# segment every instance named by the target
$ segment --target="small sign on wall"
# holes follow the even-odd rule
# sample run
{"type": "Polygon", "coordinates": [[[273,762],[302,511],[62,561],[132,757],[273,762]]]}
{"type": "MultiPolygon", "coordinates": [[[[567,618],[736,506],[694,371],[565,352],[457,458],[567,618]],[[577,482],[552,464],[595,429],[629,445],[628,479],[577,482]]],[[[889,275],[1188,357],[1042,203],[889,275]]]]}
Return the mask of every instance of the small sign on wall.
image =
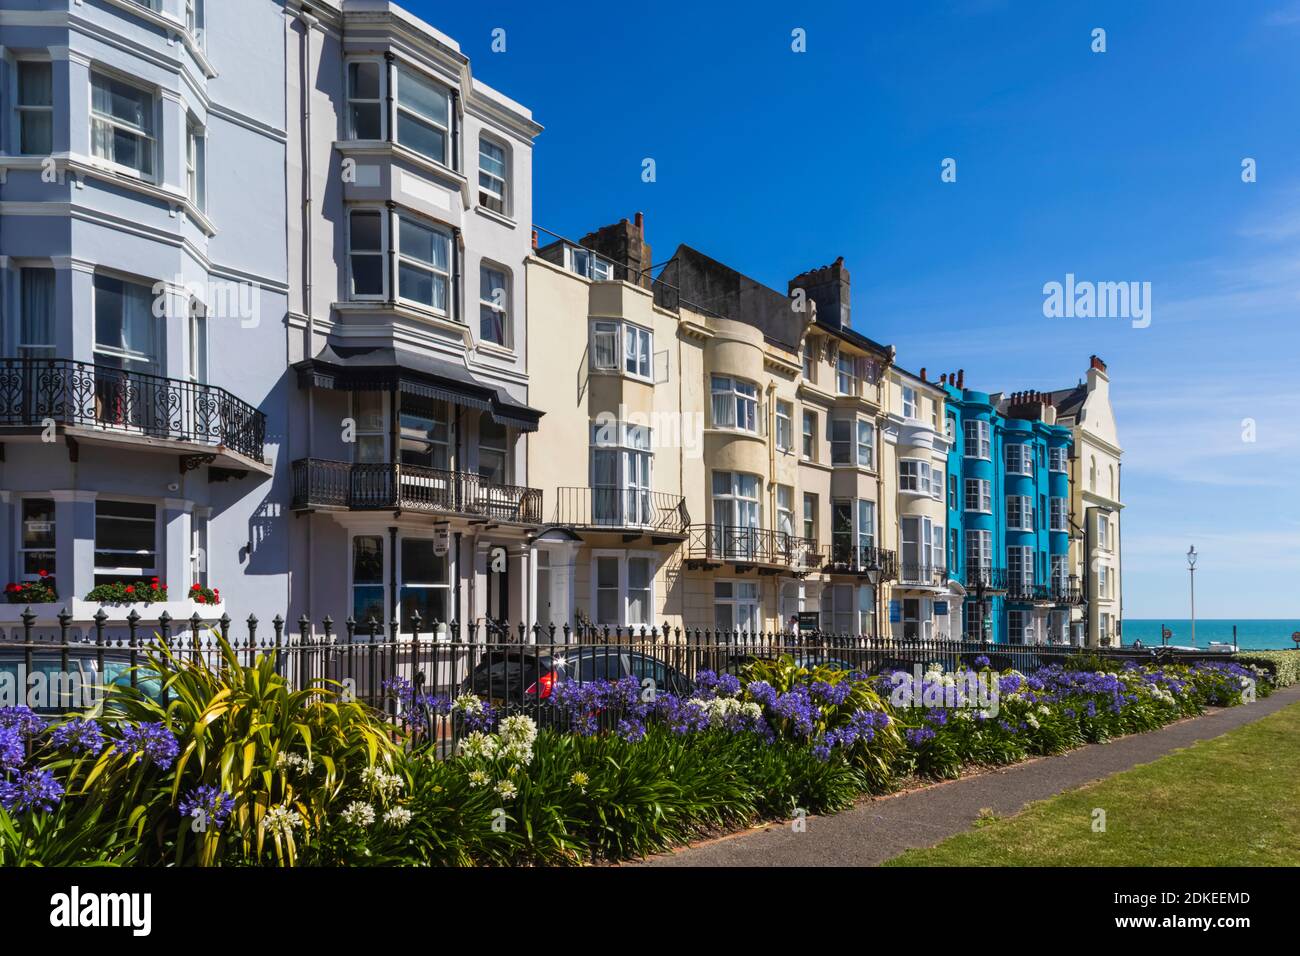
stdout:
{"type": "Polygon", "coordinates": [[[901,602],[897,600],[891,600],[889,606],[889,617],[890,623],[898,623],[902,621],[902,615],[901,602]]]}
{"type": "Polygon", "coordinates": [[[934,601],[934,614],[937,616],[946,616],[949,612],[948,601],[934,601]]]}

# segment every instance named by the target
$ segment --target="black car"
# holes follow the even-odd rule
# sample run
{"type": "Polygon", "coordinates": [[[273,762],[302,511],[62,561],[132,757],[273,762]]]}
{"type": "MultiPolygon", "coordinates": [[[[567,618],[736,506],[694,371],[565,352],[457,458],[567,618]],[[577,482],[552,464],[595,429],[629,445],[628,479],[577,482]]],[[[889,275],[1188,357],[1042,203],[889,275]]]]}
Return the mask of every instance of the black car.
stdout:
{"type": "Polygon", "coordinates": [[[548,699],[555,685],[567,681],[590,682],[602,680],[613,681],[632,676],[642,683],[650,679],[657,689],[685,696],[694,690],[694,683],[678,670],[646,654],[616,647],[594,647],[586,646],[567,653],[557,649],[542,652],[526,647],[487,651],[461,686],[461,693],[470,693],[497,703],[520,705],[548,699]]]}

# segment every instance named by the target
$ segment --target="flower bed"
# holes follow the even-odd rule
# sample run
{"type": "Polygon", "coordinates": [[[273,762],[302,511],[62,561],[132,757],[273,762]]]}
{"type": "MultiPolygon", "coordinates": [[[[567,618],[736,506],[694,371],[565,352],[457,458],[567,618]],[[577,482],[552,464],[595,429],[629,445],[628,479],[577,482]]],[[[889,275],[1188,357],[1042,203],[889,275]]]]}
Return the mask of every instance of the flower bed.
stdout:
{"type": "Polygon", "coordinates": [[[117,582],[110,584],[97,585],[85,596],[84,601],[106,604],[121,604],[140,603],[149,604],[167,601],[167,584],[161,583],[159,577],[154,577],[149,581],[138,581],[133,583],[117,582]]]}
{"type": "Polygon", "coordinates": [[[1244,666],[1256,668],[1267,672],[1273,685],[1279,687],[1290,686],[1300,682],[1300,650],[1265,650],[1240,653],[1234,655],[1234,660],[1244,666]]]}
{"type": "Polygon", "coordinates": [[[99,720],[72,718],[50,725],[21,707],[0,711],[0,863],[423,865],[564,864],[633,858],[751,822],[842,810],[863,794],[885,793],[913,775],[943,779],[972,766],[1003,764],[1141,730],[1268,692],[1272,684],[1241,664],[1127,667],[1114,673],[1048,667],[1029,675],[979,665],[954,672],[869,677],[826,668],[802,669],[787,659],[751,663],[741,677],[702,672],[691,697],[649,693],[636,681],[556,684],[538,722],[524,714],[502,715],[472,695],[449,700],[417,695],[404,680],[387,684],[412,721],[408,735],[395,741],[380,715],[325,688],[292,691],[267,659],[242,667],[228,647],[221,668],[151,656],[146,667],[171,683],[173,702],[166,710],[127,687],[113,694],[99,720]],[[456,753],[441,760],[431,729],[450,723],[461,736],[456,753]]]}

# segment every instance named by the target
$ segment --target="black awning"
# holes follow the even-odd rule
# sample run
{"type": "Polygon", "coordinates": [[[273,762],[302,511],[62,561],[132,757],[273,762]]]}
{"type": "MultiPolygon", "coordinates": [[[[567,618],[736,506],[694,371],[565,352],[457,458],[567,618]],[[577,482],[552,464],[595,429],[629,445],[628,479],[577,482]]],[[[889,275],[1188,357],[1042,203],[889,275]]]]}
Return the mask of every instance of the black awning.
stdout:
{"type": "Polygon", "coordinates": [[[328,345],[315,357],[295,363],[300,387],[326,388],[350,391],[386,390],[395,387],[408,394],[443,400],[489,413],[497,423],[526,431],[536,431],[542,413],[514,399],[502,389],[479,380],[465,367],[449,361],[438,359],[391,347],[356,347],[328,345]]]}

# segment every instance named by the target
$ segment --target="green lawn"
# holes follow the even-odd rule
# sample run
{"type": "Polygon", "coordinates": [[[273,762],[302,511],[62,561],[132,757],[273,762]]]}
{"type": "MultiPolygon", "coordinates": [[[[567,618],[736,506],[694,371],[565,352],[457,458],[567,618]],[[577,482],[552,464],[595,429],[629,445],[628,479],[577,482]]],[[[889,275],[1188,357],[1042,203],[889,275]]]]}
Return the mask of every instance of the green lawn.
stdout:
{"type": "Polygon", "coordinates": [[[1294,704],[1256,722],[1093,784],[1031,805],[1014,817],[980,822],[975,830],[951,838],[930,849],[908,851],[885,864],[893,866],[1255,866],[1300,865],[1300,704],[1294,704]],[[1093,809],[1105,809],[1105,832],[1093,832],[1093,809]]]}

